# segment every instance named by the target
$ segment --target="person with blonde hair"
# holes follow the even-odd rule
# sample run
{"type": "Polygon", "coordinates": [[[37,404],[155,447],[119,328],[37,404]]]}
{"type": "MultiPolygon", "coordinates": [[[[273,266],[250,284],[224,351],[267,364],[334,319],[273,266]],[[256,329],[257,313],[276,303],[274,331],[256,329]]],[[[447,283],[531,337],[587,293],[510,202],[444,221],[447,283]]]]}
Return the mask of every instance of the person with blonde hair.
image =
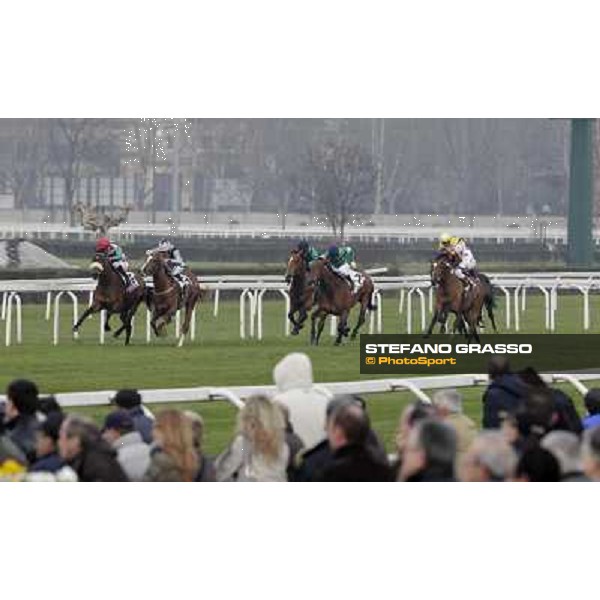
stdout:
{"type": "Polygon", "coordinates": [[[178,410],[168,409],[158,413],[153,429],[153,435],[155,446],[153,451],[150,465],[144,477],[146,481],[176,482],[174,481],[189,482],[194,481],[197,475],[199,467],[198,457],[194,441],[194,432],[192,422],[183,412],[178,410]]]}
{"type": "Polygon", "coordinates": [[[287,481],[286,473],[289,457],[289,450],[285,442],[285,420],[281,409],[266,396],[257,395],[249,398],[238,414],[236,433],[233,441],[227,450],[217,457],[215,464],[217,481],[287,481]]]}

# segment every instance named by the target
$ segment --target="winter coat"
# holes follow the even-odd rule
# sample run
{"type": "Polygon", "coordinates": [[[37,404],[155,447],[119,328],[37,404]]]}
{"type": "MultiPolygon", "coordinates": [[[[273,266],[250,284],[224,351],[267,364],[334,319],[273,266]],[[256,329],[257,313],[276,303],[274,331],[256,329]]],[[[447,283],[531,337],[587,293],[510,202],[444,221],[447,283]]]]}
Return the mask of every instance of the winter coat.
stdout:
{"type": "Polygon", "coordinates": [[[583,429],[591,429],[600,426],[600,414],[593,415],[589,415],[582,420],[582,425],[583,429]]]}
{"type": "Polygon", "coordinates": [[[287,469],[289,458],[289,450],[287,444],[282,445],[281,452],[275,461],[268,461],[261,455],[254,452],[250,444],[239,434],[227,450],[217,457],[215,462],[217,481],[247,481],[278,482],[287,481],[287,469]]]}
{"type": "Polygon", "coordinates": [[[274,381],[277,387],[277,393],[272,400],[282,403],[288,408],[293,429],[303,442],[305,447],[313,447],[325,438],[326,410],[330,398],[326,393],[316,389],[313,385],[312,367],[309,359],[306,355],[298,353],[292,353],[283,358],[275,367],[273,373],[274,381]]]}
{"type": "Polygon", "coordinates": [[[580,417],[571,398],[559,389],[551,388],[551,392],[555,405],[555,410],[557,414],[557,420],[553,427],[555,429],[570,431],[578,435],[582,433],[583,429],[580,417]]]}
{"type": "Polygon", "coordinates": [[[457,458],[459,461],[461,457],[465,455],[478,433],[478,430],[475,422],[463,413],[451,413],[444,418],[443,421],[454,429],[457,437],[457,458]]]}
{"type": "Polygon", "coordinates": [[[425,468],[409,477],[406,481],[409,482],[456,482],[456,479],[453,473],[447,469],[444,469],[436,467],[425,467],[425,468]]]}
{"type": "Polygon", "coordinates": [[[197,475],[194,481],[197,482],[216,482],[216,471],[214,461],[210,458],[204,455],[200,458],[201,465],[197,475]]]}
{"type": "Polygon", "coordinates": [[[64,467],[65,464],[63,460],[57,452],[53,452],[37,459],[29,468],[29,472],[42,472],[55,473],[64,467]]]}
{"type": "Polygon", "coordinates": [[[112,443],[113,447],[117,452],[117,458],[120,464],[130,481],[142,481],[147,470],[150,464],[150,450],[149,445],[143,442],[141,434],[137,431],[134,431],[121,436],[112,443]]]}
{"type": "Polygon", "coordinates": [[[25,455],[29,462],[35,462],[36,434],[39,424],[35,416],[23,414],[12,419],[5,424],[6,432],[10,438],[21,450],[25,455]]]}
{"type": "Polygon", "coordinates": [[[319,472],[321,472],[331,460],[331,452],[328,440],[324,440],[315,446],[306,450],[300,452],[295,461],[295,465],[292,471],[291,480],[299,482],[314,481],[319,472]]]}
{"type": "Polygon", "coordinates": [[[27,459],[25,454],[14,442],[7,434],[0,434],[0,465],[6,460],[13,460],[22,465],[27,465],[27,459]]]}
{"type": "Polygon", "coordinates": [[[150,464],[143,478],[144,481],[165,482],[183,482],[184,478],[182,472],[170,455],[159,448],[154,448],[151,452],[151,457],[150,464]]]}
{"type": "Polygon", "coordinates": [[[388,463],[381,460],[368,445],[347,445],[333,452],[330,459],[321,471],[316,474],[315,481],[348,482],[356,481],[367,482],[376,482],[391,481],[392,474],[388,463]]]}
{"type": "Polygon", "coordinates": [[[526,384],[515,374],[507,374],[499,377],[491,382],[488,386],[483,396],[483,414],[482,425],[484,429],[491,429],[500,428],[503,414],[514,414],[517,409],[528,392],[526,384]]]}
{"type": "Polygon", "coordinates": [[[152,434],[154,422],[144,411],[143,406],[135,406],[135,407],[127,409],[133,420],[134,425],[134,429],[140,433],[143,441],[147,444],[151,444],[153,440],[153,436],[152,434]]]}
{"type": "Polygon", "coordinates": [[[296,458],[304,447],[303,441],[300,438],[294,431],[290,425],[287,426],[285,434],[285,439],[289,452],[289,456],[287,468],[288,480],[292,480],[293,476],[295,463],[296,458]]]}
{"type": "MultiPolygon", "coordinates": [[[[316,481],[319,473],[325,469],[333,459],[333,456],[327,438],[312,448],[300,452],[295,461],[294,467],[292,470],[291,480],[299,482],[316,481]]],[[[369,447],[371,456],[375,458],[378,462],[386,464],[388,461],[387,454],[383,445],[373,430],[369,430],[366,445],[369,447]]]]}
{"type": "Polygon", "coordinates": [[[79,481],[90,482],[123,482],[128,481],[127,476],[118,462],[116,452],[103,439],[89,447],[84,449],[76,456],[67,463],[77,474],[79,481]]]}

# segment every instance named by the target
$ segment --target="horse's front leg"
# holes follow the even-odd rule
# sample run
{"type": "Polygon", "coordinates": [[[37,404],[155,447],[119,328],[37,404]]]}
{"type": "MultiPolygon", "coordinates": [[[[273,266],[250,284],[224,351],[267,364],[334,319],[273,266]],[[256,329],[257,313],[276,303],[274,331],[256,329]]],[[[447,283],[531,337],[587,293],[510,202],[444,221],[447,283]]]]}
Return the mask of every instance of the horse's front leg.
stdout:
{"type": "Polygon", "coordinates": [[[287,315],[288,319],[293,326],[293,328],[291,332],[291,335],[296,335],[299,333],[300,329],[300,324],[294,319],[294,315],[297,311],[297,307],[293,305],[287,315]]]}
{"type": "Polygon", "coordinates": [[[77,332],[82,324],[90,315],[95,313],[99,311],[100,307],[95,302],[86,309],[78,320],[73,326],[72,331],[77,332]]]}
{"type": "Polygon", "coordinates": [[[311,344],[313,345],[317,345],[318,343],[317,331],[316,324],[316,320],[317,318],[320,314],[319,310],[317,310],[312,313],[311,318],[311,344]]]}
{"type": "Polygon", "coordinates": [[[361,304],[361,308],[359,314],[357,322],[353,330],[351,335],[351,339],[355,339],[360,329],[364,323],[366,319],[366,314],[368,306],[368,302],[361,304]]]}
{"type": "Polygon", "coordinates": [[[436,308],[436,309],[433,314],[429,325],[425,333],[424,332],[424,337],[426,338],[430,337],[436,324],[438,321],[440,313],[440,310],[436,308]]]}
{"type": "Polygon", "coordinates": [[[324,328],[326,319],[327,317],[327,313],[323,312],[320,317],[316,338],[316,344],[318,345],[322,332],[324,328]]]}
{"type": "Polygon", "coordinates": [[[186,303],[185,308],[185,312],[184,321],[182,326],[178,343],[178,347],[182,347],[186,336],[189,330],[194,309],[196,304],[198,300],[198,295],[193,295],[186,303]]]}
{"type": "Polygon", "coordinates": [[[337,329],[337,336],[335,341],[335,345],[340,345],[344,336],[347,335],[348,328],[347,326],[348,312],[346,311],[341,313],[339,317],[339,321],[337,329]]]}

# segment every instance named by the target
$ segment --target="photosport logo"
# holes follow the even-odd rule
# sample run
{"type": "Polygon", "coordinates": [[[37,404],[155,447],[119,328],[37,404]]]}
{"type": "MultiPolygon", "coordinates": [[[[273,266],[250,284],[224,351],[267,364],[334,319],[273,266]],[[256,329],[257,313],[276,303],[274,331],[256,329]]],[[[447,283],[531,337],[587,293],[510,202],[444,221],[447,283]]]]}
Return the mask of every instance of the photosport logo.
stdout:
{"type": "Polygon", "coordinates": [[[600,374],[600,335],[550,334],[503,334],[483,335],[479,343],[467,342],[464,337],[432,336],[426,339],[421,335],[377,335],[361,334],[360,339],[360,374],[424,375],[486,373],[489,358],[496,356],[505,356],[513,370],[532,367],[541,372],[550,372],[554,373],[584,371],[600,374]]]}

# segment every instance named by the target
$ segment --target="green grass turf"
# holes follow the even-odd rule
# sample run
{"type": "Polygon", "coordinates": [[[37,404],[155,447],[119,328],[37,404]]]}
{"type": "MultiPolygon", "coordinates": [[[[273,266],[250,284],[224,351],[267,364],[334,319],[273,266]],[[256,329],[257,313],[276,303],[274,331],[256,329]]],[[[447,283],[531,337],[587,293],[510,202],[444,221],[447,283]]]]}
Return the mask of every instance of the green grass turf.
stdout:
{"type": "MultiPolygon", "coordinates": [[[[69,329],[69,307],[63,304],[60,345],[53,348],[51,323],[44,320],[44,306],[25,304],[22,346],[0,347],[0,390],[13,379],[21,376],[33,379],[44,393],[112,389],[135,387],[144,389],[178,387],[272,384],[272,369],[276,362],[289,351],[306,351],[312,359],[316,381],[342,381],[368,378],[359,374],[358,342],[349,342],[341,347],[333,347],[327,326],[320,346],[315,348],[308,345],[308,330],[303,330],[300,336],[285,338],[283,334],[283,301],[265,301],[264,341],[239,340],[239,305],[237,301],[221,302],[218,318],[212,316],[212,303],[201,306],[198,316],[198,339],[181,349],[174,347],[173,337],[145,343],[145,317],[139,320],[137,333],[130,347],[125,348],[120,341],[107,337],[105,347],[98,344],[99,319],[95,317],[83,325],[79,341],[72,340],[69,329]]],[[[210,453],[220,450],[232,432],[235,410],[223,402],[181,404],[198,411],[207,421],[207,447],[210,453]]],[[[374,426],[390,447],[400,412],[410,396],[406,393],[395,393],[369,397],[374,426]]],[[[558,296],[557,333],[582,333],[582,300],[580,296],[558,296]]],[[[544,332],[543,299],[531,294],[521,320],[521,332],[544,332]]],[[[399,320],[397,294],[386,293],[383,302],[384,333],[405,332],[406,317],[399,320]]],[[[479,422],[481,389],[465,390],[467,412],[479,422]]],[[[591,332],[600,333],[600,297],[591,295],[591,332]]],[[[100,419],[109,408],[93,407],[77,410],[100,419]]],[[[504,322],[504,299],[501,295],[498,302],[498,322],[501,329],[504,322]]],[[[4,340],[5,322],[0,322],[0,341],[4,340]]],[[[418,315],[415,309],[414,323],[418,315]]]]}

